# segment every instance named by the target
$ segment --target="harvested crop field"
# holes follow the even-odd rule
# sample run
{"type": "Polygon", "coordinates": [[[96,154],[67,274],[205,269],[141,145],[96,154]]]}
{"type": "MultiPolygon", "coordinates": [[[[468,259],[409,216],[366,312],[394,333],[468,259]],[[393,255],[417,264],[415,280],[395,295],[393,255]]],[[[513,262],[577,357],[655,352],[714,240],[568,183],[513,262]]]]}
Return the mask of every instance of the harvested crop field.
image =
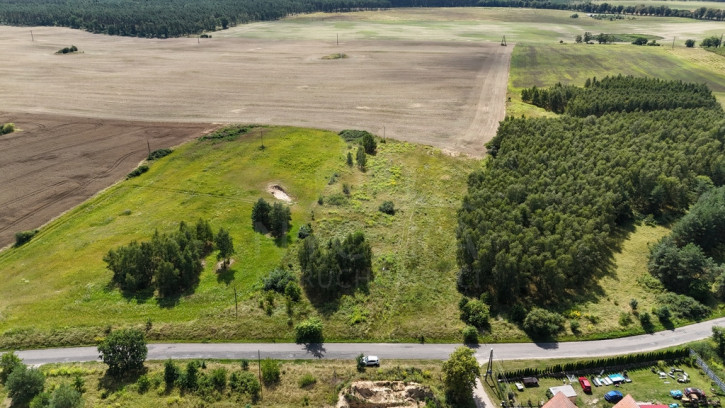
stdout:
{"type": "Polygon", "coordinates": [[[186,122],[235,122],[305,126],[335,130],[357,128],[398,139],[432,145],[451,151],[479,156],[484,153],[484,143],[495,134],[499,121],[504,117],[508,69],[512,46],[502,47],[497,43],[397,40],[385,39],[341,41],[338,46],[334,36],[327,41],[311,40],[279,40],[231,37],[206,39],[184,38],[162,40],[104,36],[63,28],[36,27],[30,28],[0,27],[0,45],[5,59],[0,69],[0,87],[3,91],[3,110],[13,112],[38,112],[110,119],[186,122]],[[71,45],[78,47],[79,53],[58,55],[54,52],[71,45]],[[345,54],[345,58],[324,58],[336,54],[345,54]]]}
{"type": "Polygon", "coordinates": [[[21,130],[0,136],[0,209],[0,248],[12,243],[15,232],[37,228],[63,212],[72,208],[122,178],[147,156],[149,145],[152,150],[176,145],[200,135],[213,126],[208,124],[182,124],[131,122],[115,120],[101,120],[43,114],[16,114],[0,113],[0,123],[13,122],[21,130]]]}

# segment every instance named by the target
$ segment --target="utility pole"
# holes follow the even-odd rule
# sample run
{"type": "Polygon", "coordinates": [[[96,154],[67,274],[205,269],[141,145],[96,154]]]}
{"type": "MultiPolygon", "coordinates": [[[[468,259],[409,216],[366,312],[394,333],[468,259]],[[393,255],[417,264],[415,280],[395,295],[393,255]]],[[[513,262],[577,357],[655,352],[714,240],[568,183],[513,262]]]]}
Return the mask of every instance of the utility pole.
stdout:
{"type": "Polygon", "coordinates": [[[264,129],[260,129],[260,137],[261,143],[260,150],[264,150],[265,148],[264,144],[263,143],[263,137],[264,129]]]}
{"type": "Polygon", "coordinates": [[[340,33],[336,34],[337,37],[336,42],[336,43],[339,47],[339,34],[340,33]]]}
{"type": "Polygon", "coordinates": [[[31,42],[34,42],[34,38],[32,30],[30,30],[31,38],[31,42]]]}
{"type": "Polygon", "coordinates": [[[260,401],[262,401],[263,397],[263,390],[261,372],[261,354],[259,349],[258,351],[258,373],[260,385],[260,401]]]}
{"type": "Polygon", "coordinates": [[[147,138],[147,144],[148,154],[149,158],[151,155],[150,144],[147,138]]]}
{"type": "Polygon", "coordinates": [[[674,49],[676,37],[673,38],[672,49],[674,49]]]}
{"type": "Polygon", "coordinates": [[[238,311],[237,294],[237,290],[236,286],[234,286],[234,290],[235,306],[235,320],[238,316],[238,311]]]}
{"type": "Polygon", "coordinates": [[[493,375],[492,371],[493,369],[493,348],[491,348],[490,351],[489,359],[487,365],[486,371],[484,375],[484,382],[485,380],[487,384],[490,376],[491,378],[493,375]]]}

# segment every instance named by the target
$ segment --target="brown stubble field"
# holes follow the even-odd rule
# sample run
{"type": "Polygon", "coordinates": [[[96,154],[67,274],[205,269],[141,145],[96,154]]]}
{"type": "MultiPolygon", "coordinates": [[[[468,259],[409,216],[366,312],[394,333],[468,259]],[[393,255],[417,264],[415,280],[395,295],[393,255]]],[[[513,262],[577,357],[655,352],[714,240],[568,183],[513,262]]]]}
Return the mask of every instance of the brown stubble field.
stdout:
{"type": "Polygon", "coordinates": [[[499,121],[504,119],[507,75],[512,46],[502,47],[497,43],[395,40],[351,40],[337,45],[334,36],[330,41],[233,38],[185,38],[161,40],[103,36],[70,29],[41,27],[0,27],[0,48],[4,56],[0,71],[0,87],[3,91],[2,111],[33,113],[38,112],[108,119],[178,122],[235,122],[302,126],[338,130],[349,128],[365,129],[388,137],[436,146],[452,152],[481,156],[485,151],[483,144],[494,135],[499,121]],[[70,55],[55,55],[56,50],[75,44],[82,53],[70,55]],[[345,53],[348,59],[322,59],[334,53],[345,53]],[[31,42],[31,28],[36,41],[31,42]]]}

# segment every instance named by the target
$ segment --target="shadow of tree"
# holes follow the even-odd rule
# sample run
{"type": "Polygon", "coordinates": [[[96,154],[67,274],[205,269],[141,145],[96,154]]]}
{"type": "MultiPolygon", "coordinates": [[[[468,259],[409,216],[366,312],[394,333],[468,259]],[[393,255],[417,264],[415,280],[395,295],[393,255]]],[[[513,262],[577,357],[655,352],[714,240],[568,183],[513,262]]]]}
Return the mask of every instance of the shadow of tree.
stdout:
{"type": "Polygon", "coordinates": [[[304,347],[307,352],[311,354],[316,358],[323,358],[325,354],[326,350],[324,347],[323,343],[309,343],[304,345],[304,347]]]}
{"type": "Polygon", "coordinates": [[[235,276],[236,270],[233,268],[227,266],[216,270],[217,278],[217,282],[226,284],[228,286],[231,282],[235,280],[235,276]]]}

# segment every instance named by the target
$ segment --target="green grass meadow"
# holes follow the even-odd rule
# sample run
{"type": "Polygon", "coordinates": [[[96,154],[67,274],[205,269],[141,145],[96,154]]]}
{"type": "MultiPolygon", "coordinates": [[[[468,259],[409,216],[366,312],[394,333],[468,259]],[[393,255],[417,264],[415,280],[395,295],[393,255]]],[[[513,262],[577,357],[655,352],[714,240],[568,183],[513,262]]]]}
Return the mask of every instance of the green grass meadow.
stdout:
{"type": "Polygon", "coordinates": [[[317,130],[290,128],[258,128],[236,141],[193,141],[178,148],[174,153],[152,164],[147,174],[117,184],[49,224],[28,244],[0,252],[0,265],[6,284],[0,288],[0,348],[91,343],[110,327],[151,325],[148,336],[158,340],[235,340],[292,341],[294,324],[312,314],[325,316],[328,340],[405,340],[422,336],[439,340],[456,340],[462,324],[457,320],[455,280],[455,214],[465,189],[465,179],[478,161],[447,156],[436,149],[391,141],[379,145],[377,156],[369,156],[369,169],[365,174],[344,164],[349,146],[336,134],[317,130]],[[161,232],[176,229],[179,221],[193,222],[201,217],[209,220],[215,230],[222,226],[230,230],[237,251],[230,273],[220,276],[215,270],[216,258],[209,256],[196,293],[182,298],[174,305],[159,304],[155,299],[127,298],[109,284],[111,276],[102,259],[108,250],[133,240],[148,240],[157,228],[161,232]],[[339,237],[356,230],[363,230],[373,246],[375,279],[367,292],[352,293],[331,304],[313,305],[305,300],[287,312],[283,297],[277,295],[270,316],[259,306],[261,298],[259,279],[278,265],[297,265],[295,244],[297,228],[310,221],[320,239],[339,237]],[[281,185],[292,197],[293,229],[286,244],[276,245],[272,238],[252,231],[251,206],[258,198],[273,199],[266,189],[269,184],[281,185]],[[393,200],[400,211],[393,217],[376,210],[383,200],[393,200]],[[338,205],[316,204],[319,196],[343,196],[338,205]],[[239,310],[235,319],[234,288],[239,292],[239,310]],[[342,183],[351,185],[351,197],[342,195],[342,183]],[[262,129],[266,149],[259,150],[262,129]]]}

